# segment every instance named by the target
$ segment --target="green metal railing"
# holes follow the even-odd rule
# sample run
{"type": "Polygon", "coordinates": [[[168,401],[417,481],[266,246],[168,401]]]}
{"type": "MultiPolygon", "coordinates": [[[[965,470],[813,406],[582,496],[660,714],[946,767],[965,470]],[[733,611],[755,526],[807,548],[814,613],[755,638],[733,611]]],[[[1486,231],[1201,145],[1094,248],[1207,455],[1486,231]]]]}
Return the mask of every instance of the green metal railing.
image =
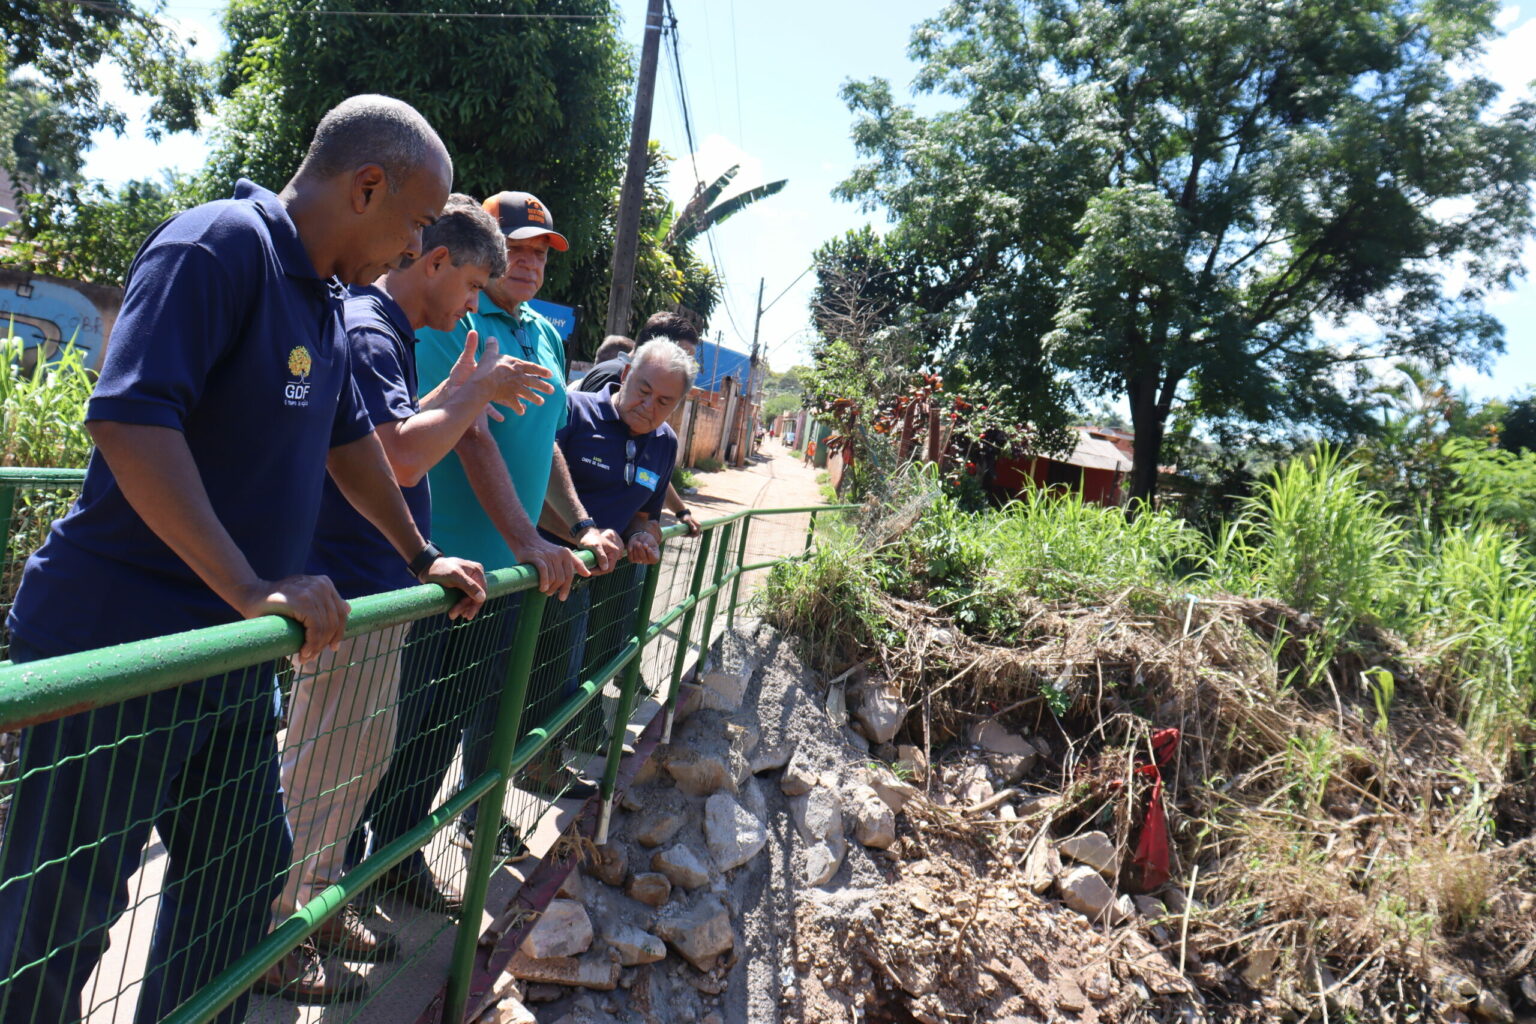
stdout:
{"type": "MultiPolygon", "coordinates": [[[[464,1020],[481,921],[493,879],[504,862],[502,818],[528,836],[557,810],[556,796],[530,787],[556,769],[582,766],[569,747],[584,745],[602,758],[596,842],[605,843],[628,729],[642,700],[656,701],[668,741],[681,683],[690,667],[703,660],[722,624],[732,622],[745,575],[810,551],[820,507],[742,511],[704,524],[696,541],[677,524],[664,530],[663,560],[635,584],[616,577],[580,584],[591,607],[584,622],[538,592],[535,571],[521,566],[488,573],[490,598],[481,622],[451,626],[437,619],[454,601],[438,586],[417,587],[353,601],[347,638],[405,636],[401,642],[360,647],[343,669],[365,675],[391,669],[401,678],[393,705],[340,715],[331,737],[344,739],[380,714],[405,715],[415,697],[431,688],[467,702],[447,716],[453,736],[474,710],[490,713],[488,768],[470,773],[467,738],[454,754],[467,776],[431,801],[431,811],[380,843],[350,869],[287,915],[162,1018],[175,1024],[209,1021],[236,1002],[276,963],[403,861],[420,856],[440,879],[462,878],[464,908],[457,923],[439,918],[391,973],[385,964],[371,968],[369,1000],[353,1004],[351,1018],[330,1009],[325,1019],[375,1019],[369,1007],[438,941],[451,942],[443,1021],[464,1020]],[[464,867],[457,867],[441,841],[472,807],[477,823],[464,867]],[[414,690],[404,681],[419,660],[439,667],[414,690]],[[496,676],[473,707],[476,675],[494,668],[496,676]],[[457,643],[463,655],[434,662],[426,655],[457,643]]],[[[291,621],[273,616],[40,661],[0,665],[0,734],[87,713],[124,717],[124,709],[154,693],[189,693],[187,684],[223,676],[248,683],[256,692],[300,645],[302,630],[291,621]]],[[[142,977],[130,963],[143,940],[122,941],[119,936],[160,900],[143,879],[125,914],[107,924],[122,964],[97,970],[83,997],[84,1020],[113,1020],[142,977]]],[[[349,763],[340,774],[360,805],[382,772],[384,791],[413,733],[403,725],[383,763],[349,763]]],[[[47,487],[51,508],[67,478],[36,471],[8,476],[0,469],[0,500],[8,509],[45,507],[27,491],[47,487]]],[[[7,985],[34,964],[0,961],[0,1020],[31,1020],[26,1007],[6,1009],[7,985]]],[[[8,533],[7,564],[20,561],[14,547],[40,540],[34,514],[8,533]]],[[[12,765],[0,765],[0,814],[17,789],[12,765]]],[[[34,768],[24,781],[34,791],[47,783],[52,764],[34,768]]],[[[298,683],[286,668],[275,679],[286,693],[298,683]]],[[[31,875],[19,875],[0,884],[26,886],[31,875]]],[[[245,847],[232,836],[229,857],[245,847]]],[[[38,892],[28,898],[57,900],[54,893],[38,892]]],[[[264,892],[272,878],[251,878],[264,892]]],[[[53,910],[56,921],[76,912],[53,910]]]]}

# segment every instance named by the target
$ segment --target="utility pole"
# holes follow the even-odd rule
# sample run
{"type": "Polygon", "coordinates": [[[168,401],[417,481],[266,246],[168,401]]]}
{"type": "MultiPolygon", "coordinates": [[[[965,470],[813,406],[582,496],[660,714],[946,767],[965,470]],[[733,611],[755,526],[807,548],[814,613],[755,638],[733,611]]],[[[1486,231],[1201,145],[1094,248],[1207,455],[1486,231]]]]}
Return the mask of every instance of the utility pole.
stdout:
{"type": "Polygon", "coordinates": [[[606,325],[606,334],[628,335],[632,307],[640,212],[643,201],[652,108],[662,26],[663,0],[649,0],[647,10],[627,167],[621,193],[611,272],[611,282],[606,325]]]}
{"type": "Polygon", "coordinates": [[[746,458],[753,432],[751,418],[748,414],[748,409],[755,404],[760,350],[759,339],[761,320],[763,313],[763,299],[765,279],[760,277],[760,282],[746,390],[746,401],[742,409],[742,421],[743,425],[738,448],[741,464],[745,464],[746,458]]]}

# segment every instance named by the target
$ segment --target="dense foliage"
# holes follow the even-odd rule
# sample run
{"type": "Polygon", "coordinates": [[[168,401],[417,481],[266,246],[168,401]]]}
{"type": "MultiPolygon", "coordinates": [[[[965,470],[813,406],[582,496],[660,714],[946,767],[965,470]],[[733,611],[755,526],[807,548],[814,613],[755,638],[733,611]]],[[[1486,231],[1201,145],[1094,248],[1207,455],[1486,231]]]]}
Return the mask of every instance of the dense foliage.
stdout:
{"type": "Polygon", "coordinates": [[[841,195],[888,211],[898,223],[890,243],[848,242],[821,261],[872,264],[875,298],[909,315],[953,314],[953,330],[927,331],[916,351],[968,364],[981,381],[1029,383],[1032,422],[1057,422],[1073,399],[1117,394],[1128,401],[1137,438],[1132,494],[1152,493],[1168,418],[1182,407],[1207,420],[1307,423],[1344,434],[1366,427],[1367,360],[1398,354],[1437,368],[1457,359],[1478,364],[1501,345],[1501,328],[1481,306],[1484,293],[1520,273],[1520,249],[1531,228],[1530,181],[1536,168],[1536,107],[1526,98],[1497,114],[1498,86],[1465,70],[1493,35],[1494,6],[1478,0],[1306,0],[1298,4],[1149,0],[1114,5],[1088,0],[957,0],[913,33],[917,90],[953,98],[950,108],[926,115],[898,102],[881,79],[846,85],[857,147],[870,159],[841,185],[841,195]],[[1465,286],[1446,291],[1451,269],[1464,272],[1465,286]]]}

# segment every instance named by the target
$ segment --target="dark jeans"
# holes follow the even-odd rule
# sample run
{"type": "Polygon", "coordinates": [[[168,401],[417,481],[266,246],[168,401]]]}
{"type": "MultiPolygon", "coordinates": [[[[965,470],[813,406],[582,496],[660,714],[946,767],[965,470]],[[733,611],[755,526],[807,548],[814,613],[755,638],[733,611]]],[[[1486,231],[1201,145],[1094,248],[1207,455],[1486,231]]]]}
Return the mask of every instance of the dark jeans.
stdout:
{"type": "MultiPolygon", "coordinates": [[[[129,905],[128,879],[138,869],[152,826],[166,848],[166,864],[154,932],[135,1020],[147,1024],[163,1017],[250,949],[267,932],[270,904],[282,887],[292,853],[280,790],[272,694],[275,665],[267,664],[31,727],[22,734],[19,770],[0,853],[0,1020],[63,1024],[81,1018],[80,993],[107,946],[108,931],[129,905]]],[[[243,995],[214,1019],[222,1024],[243,1019],[248,999],[243,995]]],[[[38,660],[39,653],[13,638],[9,654],[15,663],[38,660]]]]}

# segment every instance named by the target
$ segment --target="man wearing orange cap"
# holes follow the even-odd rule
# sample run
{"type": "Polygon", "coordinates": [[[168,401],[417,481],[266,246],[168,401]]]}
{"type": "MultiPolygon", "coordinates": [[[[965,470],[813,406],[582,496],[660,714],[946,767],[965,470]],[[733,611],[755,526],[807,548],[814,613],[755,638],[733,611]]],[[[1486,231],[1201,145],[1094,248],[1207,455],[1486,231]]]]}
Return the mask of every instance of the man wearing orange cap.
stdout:
{"type": "MultiPolygon", "coordinates": [[[[477,311],[464,317],[453,331],[417,331],[418,387],[424,395],[446,380],[474,330],[482,347],[495,338],[503,354],[545,366],[556,389],[543,403],[497,422],[483,417],[457,444],[457,458],[446,458],[430,469],[434,541],[465,558],[478,558],[490,570],[527,562],[538,570],[541,592],[565,600],[576,575],[589,575],[574,549],[542,539],[535,527],[547,495],[581,529],[572,531],[573,543],[595,552],[600,572],[609,570],[623,552],[616,534],[591,527],[553,440],[566,419],[564,345],[554,325],[527,305],[542,285],[550,250],[566,252],[569,241],[555,229],[552,213],[532,194],[507,190],[481,204],[497,221],[507,244],[507,270],[483,289],[477,311]]],[[[488,749],[521,594],[488,601],[482,622],[474,629],[423,629],[416,650],[407,655],[397,745],[390,771],[380,783],[368,815],[375,850],[416,824],[428,814],[462,737],[464,779],[471,780],[487,771],[488,749]]],[[[451,910],[456,900],[437,886],[419,852],[394,868],[386,880],[403,899],[428,910],[451,910]]],[[[545,788],[581,796],[581,784],[556,772],[545,788]]],[[[502,855],[516,853],[517,842],[510,829],[500,834],[502,855]]],[[[472,837],[474,815],[466,813],[459,836],[472,837]]]]}

